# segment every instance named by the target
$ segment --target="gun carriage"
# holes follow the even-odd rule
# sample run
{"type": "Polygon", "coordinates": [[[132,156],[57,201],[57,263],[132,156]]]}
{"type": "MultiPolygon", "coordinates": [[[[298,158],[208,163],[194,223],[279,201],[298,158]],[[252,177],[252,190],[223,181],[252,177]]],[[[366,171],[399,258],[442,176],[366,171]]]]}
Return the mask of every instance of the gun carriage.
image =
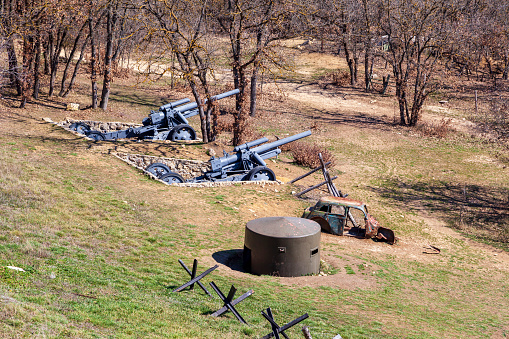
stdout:
{"type": "MultiPolygon", "coordinates": [[[[199,114],[198,105],[196,102],[190,104],[190,99],[186,98],[166,104],[160,107],[158,111],[151,111],[149,115],[141,121],[144,126],[117,131],[107,132],[93,131],[87,124],[81,123],[73,123],[70,128],[95,140],[112,140],[130,138],[136,138],[140,140],[169,140],[173,141],[182,140],[196,140],[196,132],[189,124],[188,119],[199,114]]],[[[211,97],[213,101],[222,99],[239,93],[239,89],[236,89],[211,97]]],[[[205,99],[204,103],[208,102],[205,99]]]]}
{"type": "Polygon", "coordinates": [[[273,171],[267,167],[265,160],[276,156],[282,152],[278,147],[286,144],[311,135],[311,131],[307,131],[295,135],[268,143],[268,139],[264,137],[235,147],[231,153],[224,152],[224,157],[212,157],[209,161],[211,169],[200,176],[185,181],[179,174],[171,171],[165,164],[159,163],[153,163],[145,169],[167,183],[179,183],[188,182],[193,183],[231,181],[275,181],[276,177],[273,171]]]}

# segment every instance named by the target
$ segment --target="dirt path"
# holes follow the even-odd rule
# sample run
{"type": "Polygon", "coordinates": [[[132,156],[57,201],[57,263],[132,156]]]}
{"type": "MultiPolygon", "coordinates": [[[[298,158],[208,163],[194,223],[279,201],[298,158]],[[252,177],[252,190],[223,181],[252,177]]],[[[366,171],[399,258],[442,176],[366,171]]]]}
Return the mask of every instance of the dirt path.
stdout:
{"type": "MultiPolygon", "coordinates": [[[[415,218],[421,221],[425,226],[422,232],[430,234],[434,242],[430,244],[430,239],[416,236],[412,237],[401,237],[397,245],[391,246],[374,242],[346,237],[339,237],[323,234],[322,241],[325,247],[329,245],[339,245],[346,248],[345,252],[353,254],[369,252],[394,256],[400,260],[408,260],[429,263],[437,262],[441,256],[449,256],[463,247],[481,257],[483,261],[482,266],[509,272],[509,254],[493,247],[466,238],[446,225],[444,221],[428,213],[425,207],[421,206],[415,218]],[[429,245],[437,246],[442,249],[442,253],[437,255],[432,254],[429,245]],[[465,245],[457,245],[458,242],[465,245]]],[[[265,84],[266,88],[273,91],[282,91],[287,98],[308,111],[323,124],[329,123],[327,117],[334,115],[343,123],[332,128],[328,124],[325,138],[333,137],[333,133],[339,133],[347,128],[365,128],[366,121],[375,121],[378,129],[384,125],[391,125],[397,118],[397,108],[393,97],[378,97],[350,89],[322,88],[316,83],[281,82],[276,84],[265,84]]],[[[354,278],[341,274],[325,279],[318,277],[284,278],[282,282],[300,285],[320,285],[339,284],[346,287],[372,288],[373,284],[369,277],[376,269],[372,268],[366,271],[367,275],[359,276],[354,278]]],[[[445,113],[453,113],[449,107],[433,102],[424,108],[423,121],[430,123],[437,123],[445,113]]],[[[456,131],[475,134],[476,127],[474,123],[463,119],[452,119],[451,123],[456,131]]],[[[349,264],[351,258],[339,259],[329,256],[325,252],[325,259],[337,267],[343,267],[349,264]]],[[[346,171],[355,169],[342,166],[342,170],[346,171]]],[[[375,144],[371,147],[385,147],[375,144]]],[[[311,54],[310,59],[317,56],[311,54]]],[[[342,63],[334,62],[335,66],[342,63]]],[[[315,61],[318,65],[321,61],[315,61]]],[[[331,56],[326,58],[330,61],[331,56]]]]}

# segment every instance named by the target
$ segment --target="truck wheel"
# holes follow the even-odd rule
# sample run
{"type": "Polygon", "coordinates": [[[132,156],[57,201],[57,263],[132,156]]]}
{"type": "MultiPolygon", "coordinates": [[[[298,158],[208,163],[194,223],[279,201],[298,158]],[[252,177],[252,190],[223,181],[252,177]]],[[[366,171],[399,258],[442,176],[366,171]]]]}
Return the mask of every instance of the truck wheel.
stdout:
{"type": "Polygon", "coordinates": [[[98,131],[91,131],[87,133],[86,132],[86,136],[91,139],[97,141],[105,140],[105,138],[104,134],[98,131]]]}
{"type": "Polygon", "coordinates": [[[192,127],[188,125],[184,124],[175,127],[170,133],[170,140],[172,141],[185,140],[195,140],[196,138],[196,133],[192,127]]]}
{"type": "Polygon", "coordinates": [[[259,166],[254,168],[248,173],[247,177],[249,181],[275,181],[276,177],[274,173],[270,168],[263,166],[259,166]]]}
{"type": "Polygon", "coordinates": [[[159,178],[169,173],[172,173],[169,167],[166,165],[162,163],[152,163],[152,164],[146,167],[145,171],[146,171],[154,175],[159,178]]]}
{"type": "Polygon", "coordinates": [[[71,124],[69,128],[74,131],[78,132],[78,133],[86,135],[91,129],[87,124],[80,122],[75,123],[71,124]]]}
{"type": "Polygon", "coordinates": [[[169,184],[178,183],[183,183],[184,181],[184,179],[178,174],[174,172],[170,172],[160,177],[159,179],[169,184]]]}

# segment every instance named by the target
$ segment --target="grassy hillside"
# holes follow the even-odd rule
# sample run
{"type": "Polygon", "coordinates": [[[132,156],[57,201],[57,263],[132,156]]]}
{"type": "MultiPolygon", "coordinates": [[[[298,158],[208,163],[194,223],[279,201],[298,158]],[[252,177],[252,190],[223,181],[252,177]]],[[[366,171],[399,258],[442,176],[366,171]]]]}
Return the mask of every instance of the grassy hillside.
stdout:
{"type": "MultiPolygon", "coordinates": [[[[310,84],[306,90],[289,86],[285,101],[262,100],[263,110],[254,125],[263,135],[293,134],[312,127],[313,135],[305,140],[328,148],[338,159],[333,172],[339,175],[338,183],[351,197],[365,201],[381,224],[393,228],[400,240],[395,246],[377,242],[322,234],[321,257],[328,263],[331,275],[290,278],[250,275],[239,270],[245,223],[253,218],[278,215],[299,216],[312,200],[296,200],[291,193],[302,188],[289,185],[253,185],[212,188],[170,187],[154,181],[110,154],[116,150],[157,155],[207,159],[205,152],[208,145],[152,144],[132,142],[89,142],[42,120],[42,116],[61,121],[67,114],[57,102],[29,106],[27,111],[0,105],[0,338],[258,338],[270,332],[270,327],[259,312],[270,306],[280,326],[307,312],[310,317],[305,322],[314,338],[331,338],[340,333],[343,338],[503,338],[509,336],[508,173],[506,148],[454,131],[441,140],[392,125],[392,100],[350,91],[345,99],[310,84]],[[179,258],[191,267],[193,257],[199,260],[199,273],[219,262],[220,268],[204,279],[206,284],[212,280],[226,293],[234,283],[238,296],[253,288],[254,294],[236,307],[250,325],[241,325],[230,312],[219,318],[208,316],[223,305],[217,297],[209,298],[199,289],[171,294],[171,290],[189,279],[178,263],[179,258]],[[424,254],[430,244],[441,248],[441,254],[424,254]],[[24,273],[5,266],[23,267],[24,273]]],[[[81,111],[72,117],[86,114],[104,120],[140,121],[150,108],[160,105],[158,87],[138,88],[116,84],[109,113],[81,111]]],[[[292,164],[288,154],[269,164],[279,177],[294,178],[308,170],[292,164]]],[[[86,87],[69,100],[86,102],[86,87]]],[[[302,337],[299,324],[287,332],[291,338],[302,337]]],[[[301,185],[317,183],[321,176],[315,175],[301,185]]]]}

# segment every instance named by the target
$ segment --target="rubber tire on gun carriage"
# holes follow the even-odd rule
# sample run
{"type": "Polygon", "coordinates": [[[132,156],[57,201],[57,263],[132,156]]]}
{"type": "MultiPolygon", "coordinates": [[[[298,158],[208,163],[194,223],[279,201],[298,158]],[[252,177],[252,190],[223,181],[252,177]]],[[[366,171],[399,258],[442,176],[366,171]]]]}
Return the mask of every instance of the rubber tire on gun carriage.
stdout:
{"type": "Polygon", "coordinates": [[[186,124],[182,124],[177,126],[170,132],[169,136],[171,141],[186,140],[195,140],[196,138],[196,133],[192,127],[186,124]]]}
{"type": "Polygon", "coordinates": [[[106,140],[105,135],[102,133],[98,131],[91,131],[87,133],[86,134],[87,137],[96,141],[106,140]]]}
{"type": "Polygon", "coordinates": [[[76,122],[78,123],[74,123],[69,126],[70,129],[77,132],[78,133],[86,135],[87,133],[91,131],[91,127],[86,124],[81,122],[76,122]]]}
{"type": "Polygon", "coordinates": [[[251,181],[275,181],[276,177],[274,173],[270,168],[263,166],[258,166],[250,170],[250,171],[247,176],[248,180],[251,181]]]}
{"type": "Polygon", "coordinates": [[[169,173],[172,173],[170,169],[166,164],[160,163],[153,163],[146,167],[145,171],[146,171],[154,175],[158,178],[161,179],[161,177],[169,173]]]}
{"type": "Polygon", "coordinates": [[[184,183],[185,180],[177,173],[174,172],[170,172],[160,177],[159,179],[166,183],[170,184],[177,183],[184,183]]]}

